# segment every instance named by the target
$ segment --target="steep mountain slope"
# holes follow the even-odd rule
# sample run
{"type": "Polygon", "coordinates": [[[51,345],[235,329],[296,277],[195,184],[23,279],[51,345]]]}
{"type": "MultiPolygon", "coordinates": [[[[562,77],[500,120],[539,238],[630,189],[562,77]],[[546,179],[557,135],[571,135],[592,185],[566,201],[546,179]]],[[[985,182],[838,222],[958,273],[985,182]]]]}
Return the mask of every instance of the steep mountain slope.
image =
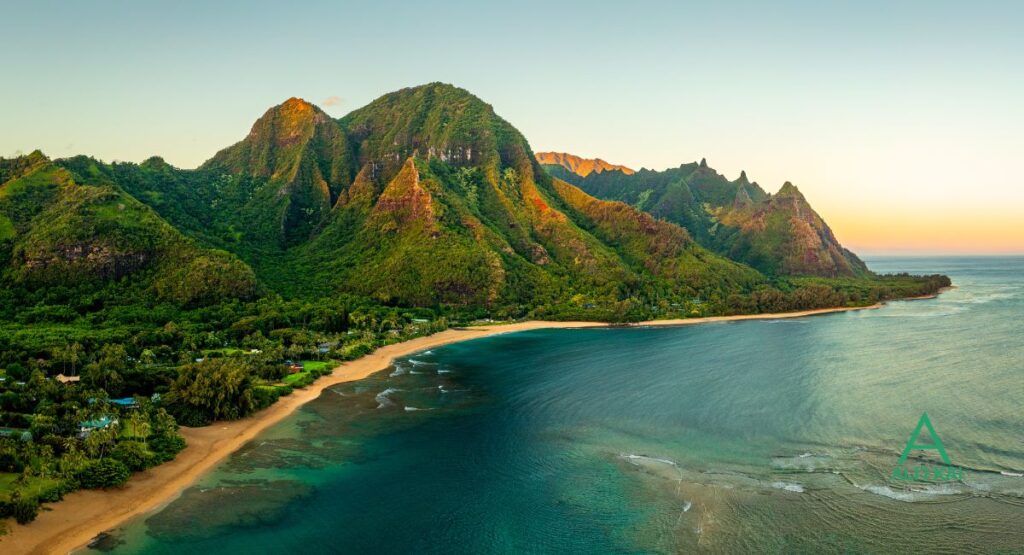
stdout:
{"type": "Polygon", "coordinates": [[[2,281],[29,287],[64,286],[75,287],[91,283],[100,288],[109,282],[130,279],[149,288],[160,298],[185,304],[197,304],[230,297],[249,297],[255,293],[255,277],[250,269],[226,252],[201,249],[152,210],[107,180],[95,161],[82,157],[52,162],[36,151],[26,157],[0,161],[4,180],[0,187],[0,255],[2,281]]]}
{"type": "MultiPolygon", "coordinates": [[[[406,307],[432,307],[466,316],[580,318],[620,320],[835,306],[932,291],[948,278],[873,277],[853,254],[841,248],[826,225],[792,186],[772,197],[745,176],[730,182],[702,162],[661,172],[639,171],[557,155],[550,169],[566,179],[553,178],[538,162],[525,138],[486,103],[457,86],[434,83],[392,92],[336,121],[311,104],[293,98],[265,112],[242,141],[221,151],[197,170],[176,169],[156,156],[142,163],[105,164],[84,156],[51,162],[39,153],[0,162],[0,282],[21,292],[5,296],[59,304],[105,287],[99,299],[147,304],[153,299],[195,306],[271,293],[299,302],[330,298],[406,307]],[[831,280],[790,274],[854,277],[831,280]]],[[[96,305],[86,297],[80,310],[96,305]]]]}
{"type": "Polygon", "coordinates": [[[360,169],[352,186],[340,195],[332,222],[308,244],[295,249],[293,260],[316,261],[307,265],[323,268],[318,284],[330,283],[390,302],[424,304],[440,302],[494,305],[556,303],[576,294],[582,304],[610,303],[642,288],[662,290],[683,300],[699,295],[698,287],[720,296],[731,285],[748,287],[762,279],[756,272],[722,260],[689,241],[684,230],[666,223],[642,230],[629,220],[650,218],[625,205],[616,205],[621,216],[597,226],[569,202],[584,196],[589,203],[604,205],[563,182],[559,188],[538,166],[525,139],[485,103],[462,89],[440,83],[390,93],[339,120],[351,140],[360,169]],[[651,264],[633,247],[660,242],[674,247],[658,253],[667,259],[651,264]],[[721,273],[730,278],[721,282],[713,277],[721,273]]]}
{"type": "Polygon", "coordinates": [[[733,206],[718,209],[722,225],[740,229],[729,250],[729,255],[771,273],[784,275],[855,276],[869,274],[867,267],[855,254],[841,246],[826,223],[812,208],[795,186],[787,181],[776,194],[758,203],[739,197],[733,206]]]}
{"type": "Polygon", "coordinates": [[[221,193],[231,199],[238,223],[244,226],[245,240],[261,245],[268,242],[285,248],[308,240],[314,230],[326,220],[341,191],[349,185],[354,175],[351,149],[342,130],[325,112],[300,99],[293,98],[268,110],[253,126],[248,136],[240,142],[219,152],[199,169],[222,180],[221,193]]]}
{"type": "Polygon", "coordinates": [[[544,165],[545,169],[571,182],[599,198],[619,200],[686,228],[700,244],[720,254],[752,266],[770,275],[809,275],[829,277],[870,275],[867,268],[853,253],[841,246],[828,226],[813,210],[804,197],[788,184],[773,198],[756,183],[750,182],[744,171],[736,181],[730,181],[701,161],[662,171],[641,170],[629,175],[616,171],[586,174],[567,173],[564,165],[544,165]]]}
{"type": "Polygon", "coordinates": [[[682,228],[654,220],[627,205],[597,201],[565,183],[557,183],[540,168],[525,138],[486,103],[457,86],[434,83],[390,93],[336,121],[306,102],[293,98],[263,114],[243,141],[224,150],[196,170],[179,170],[154,157],[140,165],[120,164],[99,167],[99,172],[151,207],[177,227],[208,246],[230,250],[251,265],[262,282],[285,296],[311,298],[345,292],[392,304],[504,307],[520,313],[528,308],[590,306],[597,310],[630,310],[620,302],[638,296],[670,299],[679,305],[697,298],[726,298],[730,293],[749,290],[765,280],[758,272],[715,256],[692,241],[682,228]]]}
{"type": "Polygon", "coordinates": [[[636,171],[624,166],[611,164],[601,159],[587,159],[567,153],[555,152],[539,152],[535,154],[539,163],[546,166],[550,166],[557,165],[574,174],[585,177],[591,173],[601,173],[607,171],[618,171],[630,176],[636,171]]]}

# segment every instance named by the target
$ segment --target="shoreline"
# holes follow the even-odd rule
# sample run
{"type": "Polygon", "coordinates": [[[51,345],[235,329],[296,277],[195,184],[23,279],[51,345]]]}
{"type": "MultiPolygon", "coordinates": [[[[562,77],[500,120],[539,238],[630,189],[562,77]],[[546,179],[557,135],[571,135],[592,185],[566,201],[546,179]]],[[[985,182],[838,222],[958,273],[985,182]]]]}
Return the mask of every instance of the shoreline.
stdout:
{"type": "MultiPolygon", "coordinates": [[[[656,327],[684,326],[718,322],[788,319],[842,312],[879,309],[883,302],[868,306],[827,308],[792,312],[645,321],[621,325],[586,321],[529,321],[447,329],[437,333],[382,347],[356,360],[344,362],[309,386],[280,399],[269,407],[239,420],[215,423],[201,428],[180,428],[188,446],[173,460],[135,474],[120,488],[109,490],[80,490],[67,494],[62,501],[44,506],[35,521],[26,525],[11,524],[6,535],[0,537],[0,550],[13,553],[68,553],[86,546],[99,534],[117,527],[134,517],[154,511],[170,503],[197,480],[265,430],[281,421],[303,405],[317,398],[327,389],[338,384],[360,380],[386,369],[395,359],[421,351],[453,343],[501,334],[541,329],[558,329],[656,327]]],[[[895,300],[918,300],[938,297],[945,289],[930,295],[895,300]]]]}

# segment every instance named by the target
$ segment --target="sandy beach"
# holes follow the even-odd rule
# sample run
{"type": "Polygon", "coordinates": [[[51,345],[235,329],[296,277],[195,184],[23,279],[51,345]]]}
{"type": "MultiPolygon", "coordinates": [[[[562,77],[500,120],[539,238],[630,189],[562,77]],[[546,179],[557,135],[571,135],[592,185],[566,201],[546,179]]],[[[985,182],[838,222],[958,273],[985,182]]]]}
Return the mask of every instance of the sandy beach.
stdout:
{"type": "MultiPolygon", "coordinates": [[[[67,495],[63,501],[48,505],[31,524],[21,526],[9,521],[9,534],[0,538],[0,551],[7,553],[68,553],[85,545],[101,532],[113,529],[135,516],[155,510],[175,499],[182,491],[228,456],[269,427],[280,421],[304,404],[320,396],[325,389],[337,384],[362,379],[388,367],[395,358],[451,343],[498,334],[548,328],[582,328],[605,327],[609,324],[594,322],[565,322],[527,321],[518,323],[489,325],[467,328],[457,328],[383,347],[360,359],[343,363],[309,387],[298,390],[264,410],[241,420],[216,423],[204,428],[181,428],[188,445],[173,461],[134,475],[123,488],[104,491],[82,490],[67,495]]],[[[637,322],[631,326],[681,326],[716,322],[803,317],[836,312],[880,308],[881,304],[863,307],[823,309],[783,313],[637,322]]]]}

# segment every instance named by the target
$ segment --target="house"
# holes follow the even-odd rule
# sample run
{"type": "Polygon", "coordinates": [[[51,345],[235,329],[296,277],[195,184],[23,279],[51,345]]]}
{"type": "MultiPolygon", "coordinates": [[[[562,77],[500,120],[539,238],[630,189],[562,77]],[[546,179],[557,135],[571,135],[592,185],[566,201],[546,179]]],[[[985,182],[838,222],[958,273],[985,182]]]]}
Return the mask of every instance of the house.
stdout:
{"type": "Polygon", "coordinates": [[[66,376],[63,374],[58,374],[55,379],[62,384],[75,383],[79,382],[81,378],[79,375],[70,376],[66,376]]]}
{"type": "Polygon", "coordinates": [[[18,438],[22,441],[32,441],[32,434],[26,429],[0,427],[0,437],[18,438]]]}
{"type": "Polygon", "coordinates": [[[86,437],[92,432],[96,430],[105,429],[114,424],[118,424],[118,420],[106,415],[96,419],[83,421],[79,423],[80,428],[79,435],[80,439],[86,437]]]}
{"type": "Polygon", "coordinates": [[[138,408],[138,403],[135,398],[131,397],[125,397],[127,398],[111,399],[110,403],[123,407],[130,408],[138,408]]]}
{"type": "Polygon", "coordinates": [[[285,360],[285,364],[288,365],[289,372],[293,374],[298,373],[304,371],[304,364],[300,362],[286,361],[285,360]]]}

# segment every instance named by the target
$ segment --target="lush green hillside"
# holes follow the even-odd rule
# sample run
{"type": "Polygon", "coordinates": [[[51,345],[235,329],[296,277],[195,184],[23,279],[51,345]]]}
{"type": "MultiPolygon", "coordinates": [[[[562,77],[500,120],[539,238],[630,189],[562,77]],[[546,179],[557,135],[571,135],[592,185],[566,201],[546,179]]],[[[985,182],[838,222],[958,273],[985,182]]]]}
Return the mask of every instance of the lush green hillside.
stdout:
{"type": "Polygon", "coordinates": [[[270,109],[254,124],[248,136],[237,144],[221,151],[200,169],[223,183],[220,188],[230,190],[230,209],[238,229],[243,229],[243,239],[254,244],[268,244],[286,247],[305,242],[318,227],[328,219],[332,208],[342,190],[349,185],[354,175],[351,150],[344,133],[327,114],[303,100],[293,98],[280,105],[270,109]]]}
{"type": "Polygon", "coordinates": [[[462,89],[440,83],[389,94],[340,120],[355,146],[361,174],[376,181],[373,194],[365,187],[363,208],[350,204],[340,207],[337,221],[348,226],[362,220],[357,231],[325,233],[311,242],[306,252],[329,252],[347,236],[352,237],[373,264],[333,269],[340,276],[352,275],[347,286],[390,302],[408,303],[467,302],[492,306],[535,306],[542,313],[574,307],[614,307],[624,300],[641,296],[671,297],[679,302],[703,295],[721,297],[734,290],[749,290],[764,277],[689,244],[685,230],[669,224],[647,227],[649,217],[622,205],[616,218],[598,219],[590,203],[606,205],[564,183],[559,186],[537,165],[526,139],[485,103],[462,89]]]}
{"type": "Polygon", "coordinates": [[[284,296],[310,298],[350,292],[386,303],[403,305],[483,307],[498,314],[549,316],[571,313],[605,319],[645,304],[644,298],[668,299],[680,306],[695,299],[722,299],[735,292],[746,294],[766,279],[749,268],[729,262],[689,241],[685,229],[663,223],[649,229],[648,215],[621,205],[615,220],[595,220],[582,207],[597,201],[563,183],[559,186],[539,167],[525,138],[487,104],[461,88],[437,83],[390,93],[336,121],[306,102],[294,98],[266,112],[243,141],[222,151],[196,171],[177,170],[154,158],[141,165],[117,164],[100,171],[185,232],[212,247],[230,250],[252,266],[263,283],[284,296]],[[637,247],[658,240],[660,250],[637,247]]]}
{"type": "Polygon", "coordinates": [[[561,155],[549,169],[565,179],[554,178],[537,163],[526,139],[486,103],[458,87],[435,83],[390,93],[336,121],[308,102],[293,98],[265,112],[242,141],[221,151],[197,170],[180,170],[155,157],[141,164],[105,164],[83,157],[51,162],[38,153],[3,163],[5,203],[0,211],[0,238],[8,279],[28,288],[59,284],[70,275],[117,282],[128,276],[161,298],[192,305],[213,302],[222,294],[248,296],[256,290],[252,274],[269,293],[310,300],[333,295],[354,295],[388,305],[462,308],[503,316],[583,317],[613,319],[728,312],[762,288],[778,288],[773,280],[786,275],[870,277],[862,262],[838,244],[828,227],[792,186],[772,197],[745,176],[730,182],[702,162],[662,172],[628,172],[611,165],[561,155]],[[568,171],[590,168],[585,178],[568,171]]]}
{"type": "Polygon", "coordinates": [[[106,288],[109,283],[127,282],[125,286],[146,286],[156,297],[186,305],[221,301],[225,298],[247,298],[256,295],[256,282],[253,271],[227,252],[203,249],[165,221],[149,207],[126,193],[109,180],[95,160],[80,157],[53,163],[37,152],[27,157],[3,162],[11,171],[4,173],[8,178],[0,187],[0,210],[6,231],[2,246],[5,267],[0,275],[11,284],[29,289],[93,286],[97,289],[106,288]]]}
{"type": "Polygon", "coordinates": [[[750,182],[744,172],[736,181],[729,181],[702,161],[659,172],[643,169],[632,174],[613,170],[583,173],[571,172],[566,164],[546,164],[544,168],[553,175],[575,184],[599,198],[622,201],[655,216],[686,227],[700,244],[722,255],[747,264],[771,276],[790,275],[812,275],[826,277],[857,276],[870,277],[867,268],[853,253],[841,246],[829,227],[792,185],[788,184],[775,196],[769,195],[756,183],[750,182]]]}

